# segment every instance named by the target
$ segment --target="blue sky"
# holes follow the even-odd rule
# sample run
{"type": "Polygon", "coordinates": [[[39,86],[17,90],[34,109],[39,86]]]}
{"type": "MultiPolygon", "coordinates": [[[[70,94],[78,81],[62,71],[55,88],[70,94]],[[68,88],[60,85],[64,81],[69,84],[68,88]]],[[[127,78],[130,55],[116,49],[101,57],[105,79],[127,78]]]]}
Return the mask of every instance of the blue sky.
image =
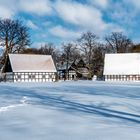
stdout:
{"type": "Polygon", "coordinates": [[[52,42],[59,46],[63,42],[74,41],[75,39],[80,37],[81,33],[88,31],[92,31],[99,36],[102,41],[105,35],[111,32],[120,31],[132,38],[134,42],[140,42],[140,29],[139,31],[140,19],[139,17],[140,13],[140,1],[136,0],[0,0],[0,17],[5,18],[18,19],[23,21],[25,25],[27,25],[30,29],[30,33],[33,44],[32,45],[33,47],[37,47],[46,42],[52,42]]]}

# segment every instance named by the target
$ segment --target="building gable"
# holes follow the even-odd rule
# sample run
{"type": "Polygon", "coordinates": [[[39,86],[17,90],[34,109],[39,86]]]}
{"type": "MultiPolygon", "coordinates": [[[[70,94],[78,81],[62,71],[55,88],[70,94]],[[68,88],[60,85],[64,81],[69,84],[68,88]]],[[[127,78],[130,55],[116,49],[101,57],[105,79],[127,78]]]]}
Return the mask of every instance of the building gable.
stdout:
{"type": "Polygon", "coordinates": [[[35,55],[19,54],[9,54],[9,59],[13,72],[56,72],[56,70],[52,57],[49,55],[35,55]]]}
{"type": "Polygon", "coordinates": [[[8,57],[5,65],[3,69],[3,71],[4,73],[9,72],[13,72],[10,61],[9,57],[8,57]]]}

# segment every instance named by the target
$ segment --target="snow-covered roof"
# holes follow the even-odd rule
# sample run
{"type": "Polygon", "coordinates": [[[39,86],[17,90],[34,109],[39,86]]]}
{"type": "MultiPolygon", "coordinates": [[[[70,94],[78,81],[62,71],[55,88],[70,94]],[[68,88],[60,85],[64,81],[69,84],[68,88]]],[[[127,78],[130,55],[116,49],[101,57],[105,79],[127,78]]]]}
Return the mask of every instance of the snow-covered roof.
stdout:
{"type": "Polygon", "coordinates": [[[106,54],[105,56],[104,71],[104,75],[133,75],[140,74],[140,53],[123,53],[118,54],[106,54]]]}
{"type": "Polygon", "coordinates": [[[52,58],[51,55],[40,55],[24,54],[9,54],[9,58],[13,72],[56,72],[56,68],[55,66],[52,58]]]}

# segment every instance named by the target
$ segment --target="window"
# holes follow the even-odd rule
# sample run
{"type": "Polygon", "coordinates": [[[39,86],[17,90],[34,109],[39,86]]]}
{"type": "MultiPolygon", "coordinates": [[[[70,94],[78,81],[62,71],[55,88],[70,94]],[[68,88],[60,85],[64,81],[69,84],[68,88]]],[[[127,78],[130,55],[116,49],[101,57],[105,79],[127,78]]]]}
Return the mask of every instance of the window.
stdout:
{"type": "Polygon", "coordinates": [[[43,73],[42,78],[45,79],[46,77],[45,73],[44,75],[43,73]]]}
{"type": "Polygon", "coordinates": [[[52,78],[52,74],[49,74],[49,78],[52,78]]]}
{"type": "Polygon", "coordinates": [[[35,74],[31,75],[33,74],[30,74],[28,75],[29,79],[35,79],[35,74]]]}
{"type": "Polygon", "coordinates": [[[21,75],[18,74],[17,77],[19,79],[21,79],[21,75]]]}

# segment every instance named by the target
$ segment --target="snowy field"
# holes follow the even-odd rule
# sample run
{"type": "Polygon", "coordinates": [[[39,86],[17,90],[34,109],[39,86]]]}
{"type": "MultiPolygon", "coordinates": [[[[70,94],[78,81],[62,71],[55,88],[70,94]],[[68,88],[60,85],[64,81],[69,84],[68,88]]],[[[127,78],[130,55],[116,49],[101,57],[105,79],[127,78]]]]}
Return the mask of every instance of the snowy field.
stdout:
{"type": "Polygon", "coordinates": [[[20,83],[16,84],[12,83],[0,83],[0,140],[140,140],[140,83],[118,83],[83,81],[77,81],[73,82],[68,82],[46,83],[26,83],[22,84],[20,83]]]}

